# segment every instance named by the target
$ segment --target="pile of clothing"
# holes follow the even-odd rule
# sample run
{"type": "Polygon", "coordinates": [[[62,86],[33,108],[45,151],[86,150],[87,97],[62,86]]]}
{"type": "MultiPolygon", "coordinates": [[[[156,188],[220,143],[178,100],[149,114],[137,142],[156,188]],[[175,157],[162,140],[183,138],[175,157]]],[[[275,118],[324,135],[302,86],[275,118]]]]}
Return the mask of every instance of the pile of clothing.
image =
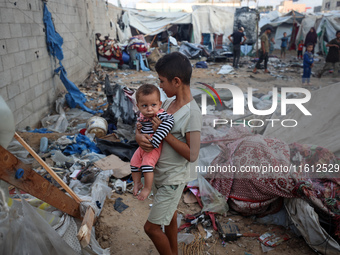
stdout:
{"type": "Polygon", "coordinates": [[[111,58],[114,58],[122,61],[122,55],[123,57],[122,51],[119,46],[115,39],[113,39],[107,36],[101,36],[100,32],[99,34],[98,32],[96,35],[96,43],[97,51],[99,55],[104,57],[109,60],[111,60],[111,58]]]}

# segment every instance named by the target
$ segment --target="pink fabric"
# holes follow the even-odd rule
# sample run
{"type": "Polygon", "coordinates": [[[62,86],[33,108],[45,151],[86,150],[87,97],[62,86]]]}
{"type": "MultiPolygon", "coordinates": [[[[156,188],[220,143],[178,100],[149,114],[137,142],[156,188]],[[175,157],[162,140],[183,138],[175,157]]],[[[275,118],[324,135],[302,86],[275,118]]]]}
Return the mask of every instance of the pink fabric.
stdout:
{"type": "Polygon", "coordinates": [[[151,166],[154,168],[160,156],[161,151],[162,147],[162,144],[160,144],[159,148],[155,148],[150,152],[146,152],[139,147],[135,152],[132,158],[131,157],[130,165],[136,167],[140,168],[140,167],[145,165],[150,166],[151,166]]]}
{"type": "MultiPolygon", "coordinates": [[[[261,172],[244,173],[240,172],[223,172],[207,175],[206,177],[210,182],[228,201],[231,208],[245,215],[261,214],[268,211],[275,212],[281,204],[280,197],[291,198],[295,196],[291,193],[296,184],[295,180],[285,173],[281,172],[273,174],[264,174],[261,172]],[[277,205],[276,209],[273,205],[277,205]]],[[[226,138],[220,139],[218,144],[222,151],[219,156],[215,158],[211,165],[235,166],[238,171],[242,166],[290,166],[290,150],[288,144],[276,139],[266,138],[260,135],[252,134],[247,128],[241,127],[236,127],[230,129],[226,138]]]]}

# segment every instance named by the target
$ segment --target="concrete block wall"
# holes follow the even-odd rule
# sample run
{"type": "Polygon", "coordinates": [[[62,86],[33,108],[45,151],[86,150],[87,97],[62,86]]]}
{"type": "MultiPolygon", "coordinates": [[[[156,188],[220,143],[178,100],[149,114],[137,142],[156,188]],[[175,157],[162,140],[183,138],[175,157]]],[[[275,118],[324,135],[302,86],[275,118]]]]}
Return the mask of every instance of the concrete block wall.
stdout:
{"type": "MultiPolygon", "coordinates": [[[[48,54],[45,38],[45,27],[43,21],[43,0],[13,1],[5,0],[0,3],[0,93],[12,111],[16,122],[16,129],[20,130],[28,126],[33,128],[38,126],[41,119],[50,113],[55,105],[54,103],[59,93],[66,90],[59,77],[54,75],[54,70],[60,64],[48,54]]],[[[104,0],[49,0],[46,5],[52,15],[56,31],[60,34],[64,41],[63,46],[64,59],[62,63],[68,75],[68,79],[77,85],[84,81],[94,66],[96,61],[95,44],[95,34],[99,33],[116,38],[116,23],[121,13],[121,9],[106,3],[104,0]]]]}

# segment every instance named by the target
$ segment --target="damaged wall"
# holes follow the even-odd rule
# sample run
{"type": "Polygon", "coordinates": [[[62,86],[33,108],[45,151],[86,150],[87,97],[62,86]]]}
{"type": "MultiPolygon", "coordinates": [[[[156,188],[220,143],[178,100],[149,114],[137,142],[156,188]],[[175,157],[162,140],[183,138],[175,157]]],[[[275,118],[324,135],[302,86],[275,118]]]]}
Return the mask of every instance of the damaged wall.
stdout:
{"type": "MultiPolygon", "coordinates": [[[[16,129],[22,129],[28,126],[35,127],[46,114],[50,112],[59,93],[66,90],[59,77],[53,75],[54,69],[60,65],[48,55],[45,39],[45,27],[43,21],[43,1],[38,0],[16,1],[11,2],[6,0],[1,3],[0,8],[0,93],[12,111],[16,122],[16,129]]],[[[116,25],[117,19],[121,14],[121,9],[106,3],[104,0],[59,0],[57,1],[47,1],[47,7],[51,13],[56,30],[64,40],[63,47],[64,59],[62,63],[68,73],[68,79],[77,85],[84,81],[94,66],[96,58],[95,47],[95,33],[99,33],[116,38],[116,25]]]]}

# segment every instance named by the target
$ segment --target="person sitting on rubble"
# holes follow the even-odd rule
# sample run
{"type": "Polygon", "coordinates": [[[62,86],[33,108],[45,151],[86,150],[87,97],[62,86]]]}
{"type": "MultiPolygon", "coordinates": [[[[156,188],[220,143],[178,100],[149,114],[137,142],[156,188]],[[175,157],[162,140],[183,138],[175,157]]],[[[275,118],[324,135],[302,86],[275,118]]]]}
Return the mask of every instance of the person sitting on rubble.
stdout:
{"type": "Polygon", "coordinates": [[[268,35],[270,35],[272,31],[272,29],[271,27],[267,27],[265,31],[260,38],[261,40],[261,48],[259,52],[259,58],[256,64],[254,70],[253,68],[253,73],[257,73],[257,69],[261,68],[260,67],[260,63],[261,64],[263,60],[264,62],[265,73],[269,73],[269,71],[267,68],[268,57],[269,49],[269,42],[268,35]]]}
{"type": "Polygon", "coordinates": [[[326,58],[326,62],[324,66],[317,76],[319,78],[321,78],[322,74],[326,71],[333,69],[333,76],[335,77],[339,75],[340,65],[340,30],[336,32],[336,38],[332,40],[326,44],[326,47],[329,47],[329,51],[326,58]]]}
{"type": "Polygon", "coordinates": [[[241,49],[240,48],[241,46],[246,40],[247,39],[244,33],[244,29],[245,28],[241,27],[238,29],[239,30],[232,33],[232,34],[228,36],[228,38],[233,44],[233,67],[237,69],[238,69],[238,64],[239,62],[241,49]],[[233,39],[230,38],[233,37],[233,39]],[[243,42],[242,40],[243,37],[243,42]]]}
{"type": "Polygon", "coordinates": [[[303,86],[307,81],[307,85],[311,85],[310,82],[311,70],[314,64],[314,60],[312,50],[313,52],[313,45],[314,44],[310,43],[306,45],[306,50],[304,54],[303,61],[303,71],[302,82],[303,86]]]}
{"type": "MultiPolygon", "coordinates": [[[[174,52],[163,56],[158,61],[155,66],[160,82],[160,86],[169,98],[163,104],[163,108],[174,117],[174,125],[171,131],[164,139],[161,154],[154,171],[153,198],[153,205],[144,227],[146,233],[152,241],[160,254],[178,254],[177,233],[177,207],[186,183],[197,178],[195,171],[190,171],[191,167],[191,162],[195,162],[198,158],[200,147],[201,112],[191,93],[190,86],[190,82],[192,71],[192,67],[188,58],[184,55],[178,52],[174,52]],[[165,233],[161,230],[161,225],[165,225],[165,233]]],[[[154,149],[153,144],[149,141],[150,137],[146,134],[142,134],[136,129],[136,140],[140,147],[145,151],[150,151],[154,149]]],[[[157,118],[153,118],[153,122],[156,127],[162,122],[157,118]]]]}
{"type": "Polygon", "coordinates": [[[160,93],[159,89],[155,85],[149,84],[143,84],[136,92],[136,96],[137,106],[140,112],[140,116],[137,120],[139,125],[137,127],[142,134],[148,134],[151,136],[150,140],[152,145],[155,149],[149,152],[145,152],[140,148],[137,149],[130,161],[132,176],[134,183],[133,194],[140,200],[144,200],[147,198],[151,191],[153,180],[153,170],[159,158],[162,147],[162,141],[168,134],[172,128],[174,123],[174,119],[172,115],[167,113],[161,108],[160,93]],[[156,130],[153,130],[153,117],[159,118],[162,122],[156,130]],[[141,180],[142,172],[144,176],[144,188],[141,180]],[[141,193],[137,193],[141,190],[141,193]]]}

